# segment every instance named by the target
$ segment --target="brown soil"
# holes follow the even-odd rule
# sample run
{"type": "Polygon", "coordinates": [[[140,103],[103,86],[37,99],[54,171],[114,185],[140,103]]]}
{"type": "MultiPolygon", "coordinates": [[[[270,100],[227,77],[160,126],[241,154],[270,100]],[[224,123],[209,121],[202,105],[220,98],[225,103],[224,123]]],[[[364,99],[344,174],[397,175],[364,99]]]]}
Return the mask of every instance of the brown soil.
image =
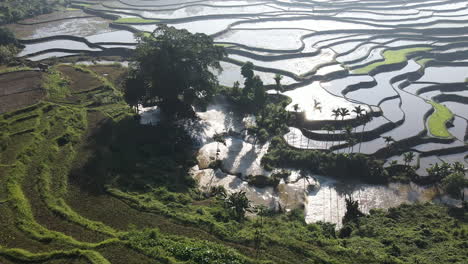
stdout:
{"type": "Polygon", "coordinates": [[[101,81],[96,78],[92,75],[86,72],[83,72],[71,66],[63,65],[57,68],[72,82],[70,88],[72,93],[76,93],[95,89],[102,85],[101,81]]]}
{"type": "Polygon", "coordinates": [[[34,71],[24,71],[20,72],[15,72],[3,74],[0,75],[0,113],[8,112],[16,110],[36,103],[46,95],[46,91],[41,88],[42,75],[40,72],[34,71]]]}
{"type": "Polygon", "coordinates": [[[93,66],[88,67],[93,71],[102,76],[107,78],[110,81],[115,84],[119,87],[127,75],[127,68],[124,67],[120,67],[112,65],[97,65],[93,66]]]}
{"type": "Polygon", "coordinates": [[[81,10],[76,10],[72,11],[59,11],[47,14],[37,16],[33,18],[25,19],[18,22],[23,24],[44,23],[50,21],[51,21],[73,17],[84,17],[89,16],[91,15],[87,14],[81,10]]]}

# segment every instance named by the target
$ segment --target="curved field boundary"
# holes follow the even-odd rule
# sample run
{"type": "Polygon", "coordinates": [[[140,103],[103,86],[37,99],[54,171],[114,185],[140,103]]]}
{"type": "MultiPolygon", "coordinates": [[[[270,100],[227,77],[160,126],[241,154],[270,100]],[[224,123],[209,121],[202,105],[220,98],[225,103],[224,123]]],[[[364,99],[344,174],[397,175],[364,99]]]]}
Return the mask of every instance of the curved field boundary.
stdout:
{"type": "Polygon", "coordinates": [[[63,251],[53,251],[42,253],[32,253],[28,251],[21,249],[14,248],[12,249],[7,249],[0,247],[0,254],[8,258],[23,262],[42,262],[50,260],[64,259],[77,258],[77,257],[86,259],[92,264],[109,264],[111,263],[102,256],[102,255],[95,251],[78,249],[63,251]]]}
{"type": "Polygon", "coordinates": [[[409,46],[405,46],[404,49],[398,48],[390,48],[385,50],[381,54],[384,59],[380,61],[370,63],[366,65],[360,66],[357,68],[351,68],[354,74],[368,74],[372,76],[376,75],[379,73],[393,71],[403,67],[400,66],[406,66],[407,61],[415,57],[419,56],[425,52],[430,50],[433,48],[427,44],[427,46],[421,45],[414,45],[414,47],[409,46]]]}
{"type": "MultiPolygon", "coordinates": [[[[373,140],[379,138],[381,134],[383,134],[392,130],[404,122],[401,120],[400,122],[394,123],[389,122],[374,129],[362,132],[360,131],[351,133],[355,136],[360,139],[364,142],[373,140]]],[[[347,135],[343,133],[332,133],[328,134],[322,133],[315,133],[305,128],[300,128],[304,136],[308,138],[313,140],[326,141],[343,141],[347,139],[347,135]]],[[[331,123],[326,123],[329,124],[331,123]]]]}
{"type": "Polygon", "coordinates": [[[453,113],[449,109],[444,106],[434,102],[427,101],[432,105],[434,110],[432,114],[428,117],[427,122],[427,126],[430,134],[436,137],[445,138],[451,138],[453,137],[450,133],[447,128],[447,124],[452,121],[453,121],[454,117],[453,113]]]}
{"type": "Polygon", "coordinates": [[[16,24],[21,25],[29,26],[45,24],[55,22],[65,21],[69,20],[80,19],[85,19],[94,18],[98,16],[75,16],[73,17],[68,17],[59,19],[55,19],[51,20],[38,22],[32,23],[17,22],[16,24]]]}

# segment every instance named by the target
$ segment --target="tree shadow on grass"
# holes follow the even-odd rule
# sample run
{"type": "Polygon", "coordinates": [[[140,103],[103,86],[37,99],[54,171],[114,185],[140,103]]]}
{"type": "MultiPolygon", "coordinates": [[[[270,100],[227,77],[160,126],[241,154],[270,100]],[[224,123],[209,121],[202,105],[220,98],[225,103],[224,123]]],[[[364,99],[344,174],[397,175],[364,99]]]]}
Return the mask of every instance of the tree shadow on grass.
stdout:
{"type": "Polygon", "coordinates": [[[157,187],[166,187],[169,191],[184,192],[194,185],[193,179],[187,174],[188,168],[195,164],[192,148],[192,141],[182,127],[169,123],[161,124],[157,126],[141,125],[138,120],[130,117],[117,122],[106,120],[92,133],[87,138],[83,150],[77,154],[87,153],[88,157],[82,165],[72,170],[69,181],[76,184],[82,189],[95,195],[104,193],[107,185],[126,191],[147,191],[157,187]]]}

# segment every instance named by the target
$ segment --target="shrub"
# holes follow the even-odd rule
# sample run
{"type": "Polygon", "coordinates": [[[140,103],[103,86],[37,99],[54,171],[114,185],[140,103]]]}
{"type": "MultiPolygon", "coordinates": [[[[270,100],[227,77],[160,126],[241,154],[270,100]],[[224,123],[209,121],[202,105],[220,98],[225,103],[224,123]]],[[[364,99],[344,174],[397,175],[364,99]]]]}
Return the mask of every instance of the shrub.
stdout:
{"type": "Polygon", "coordinates": [[[17,48],[13,45],[9,44],[11,45],[0,45],[0,64],[8,64],[14,61],[18,52],[18,48],[17,48]]]}

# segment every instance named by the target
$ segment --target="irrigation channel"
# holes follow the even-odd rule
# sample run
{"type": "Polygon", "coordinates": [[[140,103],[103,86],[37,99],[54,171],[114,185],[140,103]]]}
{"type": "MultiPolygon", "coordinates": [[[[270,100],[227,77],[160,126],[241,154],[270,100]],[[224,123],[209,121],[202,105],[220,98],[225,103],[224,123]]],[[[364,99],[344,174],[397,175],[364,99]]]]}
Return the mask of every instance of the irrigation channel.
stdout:
{"type": "MultiPolygon", "coordinates": [[[[239,67],[248,60],[256,66],[255,71],[269,87],[273,87],[275,74],[283,75],[284,94],[293,100],[286,109],[300,112],[304,118],[302,127],[292,127],[284,137],[291,146],[300,149],[332,149],[337,152],[352,151],[376,155],[385,160],[403,163],[401,154],[409,150],[417,154],[414,164],[419,166],[418,173],[424,176],[428,167],[435,163],[460,161],[467,165],[468,111],[468,3],[464,0],[342,0],[338,1],[318,0],[216,0],[207,1],[181,0],[152,0],[86,1],[72,1],[74,9],[29,20],[9,26],[26,46],[20,55],[34,61],[55,57],[66,57],[86,54],[93,56],[113,55],[128,56],[136,45],[135,32],[152,32],[160,22],[196,33],[210,34],[217,44],[225,46],[229,55],[222,63],[224,70],[219,76],[221,85],[232,86],[235,81],[243,82],[239,67]],[[353,108],[359,105],[374,118],[366,123],[348,122],[354,125],[353,132],[363,140],[352,147],[343,146],[343,130],[328,131],[323,129],[324,124],[337,125],[356,119],[356,114],[337,118],[332,117],[332,110],[339,107],[353,108]],[[383,137],[391,137],[397,142],[403,142],[407,148],[400,153],[389,152],[383,137]],[[452,120],[436,119],[439,109],[449,110],[453,115],[452,120]]],[[[201,118],[197,134],[200,149],[198,157],[199,164],[190,171],[204,189],[214,185],[223,185],[229,190],[246,190],[253,203],[289,209],[305,204],[307,221],[328,221],[339,224],[344,211],[344,193],[350,193],[359,201],[362,210],[367,211],[373,208],[386,208],[406,202],[437,200],[451,201],[437,195],[433,189],[404,184],[393,184],[386,186],[374,186],[353,182],[347,183],[337,182],[327,177],[312,175],[307,182],[295,170],[287,182],[281,182],[278,188],[254,188],[243,180],[246,175],[271,175],[260,166],[260,160],[268,148],[240,135],[246,123],[253,119],[236,116],[226,102],[219,98],[206,111],[197,113],[201,118]],[[212,141],[212,135],[225,131],[235,131],[224,146],[212,141]],[[219,148],[223,169],[214,171],[206,166],[213,157],[219,148]]],[[[143,109],[142,123],[157,123],[157,109],[143,109]]]]}

